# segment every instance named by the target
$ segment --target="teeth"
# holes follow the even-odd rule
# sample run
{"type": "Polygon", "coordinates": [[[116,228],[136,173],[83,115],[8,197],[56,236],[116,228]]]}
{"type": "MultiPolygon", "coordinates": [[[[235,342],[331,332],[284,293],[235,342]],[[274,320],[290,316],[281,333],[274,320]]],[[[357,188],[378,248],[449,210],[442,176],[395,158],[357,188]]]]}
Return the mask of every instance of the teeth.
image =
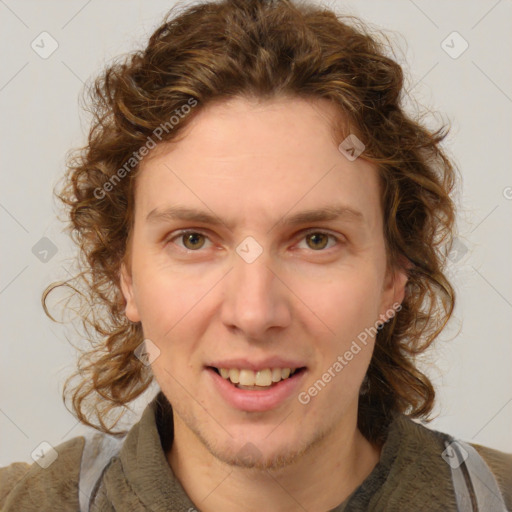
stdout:
{"type": "Polygon", "coordinates": [[[279,382],[281,379],[282,372],[281,369],[277,368],[273,368],[275,369],[272,369],[272,381],[275,382],[279,382]]]}
{"type": "Polygon", "coordinates": [[[220,375],[225,379],[230,381],[234,384],[238,384],[242,387],[252,387],[256,386],[263,387],[268,387],[275,383],[279,382],[288,378],[295,373],[296,369],[286,368],[271,368],[265,369],[255,372],[249,369],[233,369],[219,368],[220,375]]]}
{"type": "Polygon", "coordinates": [[[236,384],[240,382],[239,376],[240,372],[238,369],[230,369],[229,372],[229,379],[232,383],[236,384]]]}
{"type": "Polygon", "coordinates": [[[240,378],[239,383],[244,386],[254,386],[255,382],[255,374],[253,371],[249,370],[242,369],[241,371],[240,369],[240,378]]]}
{"type": "Polygon", "coordinates": [[[263,387],[270,386],[272,383],[272,373],[270,369],[266,369],[264,370],[258,371],[255,376],[255,385],[260,386],[265,386],[263,387]]]}

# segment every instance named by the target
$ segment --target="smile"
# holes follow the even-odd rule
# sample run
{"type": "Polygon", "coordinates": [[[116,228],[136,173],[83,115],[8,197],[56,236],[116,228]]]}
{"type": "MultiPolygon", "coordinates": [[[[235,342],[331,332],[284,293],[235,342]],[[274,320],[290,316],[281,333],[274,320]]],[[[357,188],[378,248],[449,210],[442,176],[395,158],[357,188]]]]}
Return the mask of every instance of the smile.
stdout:
{"type": "Polygon", "coordinates": [[[280,367],[256,369],[240,368],[230,368],[209,366],[204,369],[211,380],[211,390],[232,408],[248,412],[262,412],[274,409],[287,402],[295,396],[303,386],[304,379],[308,372],[306,367],[280,367]]]}
{"type": "Polygon", "coordinates": [[[222,378],[228,380],[239,389],[259,390],[269,388],[281,381],[289,378],[294,375],[298,368],[270,368],[254,371],[250,369],[229,368],[213,368],[222,378]]]}

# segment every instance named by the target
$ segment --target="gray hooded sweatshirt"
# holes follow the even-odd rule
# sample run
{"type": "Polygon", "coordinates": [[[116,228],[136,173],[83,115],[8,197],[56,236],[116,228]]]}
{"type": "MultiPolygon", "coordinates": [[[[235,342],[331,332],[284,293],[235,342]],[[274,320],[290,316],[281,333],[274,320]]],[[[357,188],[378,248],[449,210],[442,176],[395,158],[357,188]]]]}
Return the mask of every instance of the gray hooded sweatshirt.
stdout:
{"type": "MultiPolygon", "coordinates": [[[[124,438],[119,439],[102,434],[75,437],[57,446],[58,458],[45,469],[35,462],[31,465],[19,462],[0,469],[0,509],[4,512],[78,511],[83,512],[189,512],[200,511],[200,505],[192,502],[173,473],[165,455],[172,444],[173,432],[172,408],[160,391],[144,411],[139,422],[135,424],[124,438]]],[[[512,511],[512,455],[489,448],[456,440],[450,436],[428,428],[403,415],[398,415],[389,425],[380,460],[369,475],[353,493],[330,512],[382,511],[467,512],[501,512],[512,511]]],[[[244,511],[244,504],[240,503],[240,510],[244,511]]]]}

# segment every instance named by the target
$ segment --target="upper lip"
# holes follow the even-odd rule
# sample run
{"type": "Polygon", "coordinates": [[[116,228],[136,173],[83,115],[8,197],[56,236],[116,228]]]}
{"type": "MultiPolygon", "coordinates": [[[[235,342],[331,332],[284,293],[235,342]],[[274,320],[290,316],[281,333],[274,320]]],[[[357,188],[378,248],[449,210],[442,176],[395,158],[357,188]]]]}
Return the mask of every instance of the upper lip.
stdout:
{"type": "Polygon", "coordinates": [[[243,358],[232,358],[224,360],[213,361],[206,366],[210,367],[232,369],[249,369],[254,371],[258,371],[266,369],[279,368],[286,368],[295,369],[307,366],[301,362],[300,362],[275,356],[276,357],[270,357],[260,361],[250,360],[243,358]]]}

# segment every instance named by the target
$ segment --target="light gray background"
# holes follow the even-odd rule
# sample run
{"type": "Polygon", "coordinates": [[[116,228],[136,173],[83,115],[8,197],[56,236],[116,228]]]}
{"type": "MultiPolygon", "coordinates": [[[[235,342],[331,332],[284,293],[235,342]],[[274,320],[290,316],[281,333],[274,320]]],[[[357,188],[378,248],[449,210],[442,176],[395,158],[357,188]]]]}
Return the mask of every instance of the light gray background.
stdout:
{"type": "MultiPolygon", "coordinates": [[[[2,246],[0,285],[1,322],[0,413],[1,444],[0,467],[15,461],[33,462],[30,454],[44,440],[55,446],[87,430],[65,408],[61,399],[62,384],[75,365],[75,351],[65,339],[74,332],[50,321],[43,313],[39,299],[46,284],[67,274],[73,249],[57,217],[51,190],[64,170],[65,152],[84,143],[88,120],[80,112],[77,99],[85,80],[98,73],[101,67],[115,56],[141,46],[173,3],[169,1],[26,1],[0,0],[1,65],[0,69],[1,147],[0,211],[2,246]],[[30,47],[44,30],[58,42],[58,49],[45,60],[30,47]],[[57,246],[57,253],[44,264],[31,250],[42,237],[47,237],[57,246]]],[[[460,219],[459,252],[449,270],[459,296],[453,323],[423,360],[438,389],[437,418],[429,425],[469,441],[512,452],[512,337],[512,241],[511,112],[512,108],[511,33],[512,6],[510,1],[330,1],[337,11],[359,15],[374,26],[393,32],[399,61],[407,65],[407,87],[420,103],[443,113],[454,127],[445,145],[463,174],[460,219]],[[455,30],[469,43],[469,48],[455,60],[440,45],[455,30]]],[[[134,405],[133,422],[156,391],[155,386],[134,405]]],[[[457,52],[462,41],[450,37],[445,44],[457,52]]]]}

